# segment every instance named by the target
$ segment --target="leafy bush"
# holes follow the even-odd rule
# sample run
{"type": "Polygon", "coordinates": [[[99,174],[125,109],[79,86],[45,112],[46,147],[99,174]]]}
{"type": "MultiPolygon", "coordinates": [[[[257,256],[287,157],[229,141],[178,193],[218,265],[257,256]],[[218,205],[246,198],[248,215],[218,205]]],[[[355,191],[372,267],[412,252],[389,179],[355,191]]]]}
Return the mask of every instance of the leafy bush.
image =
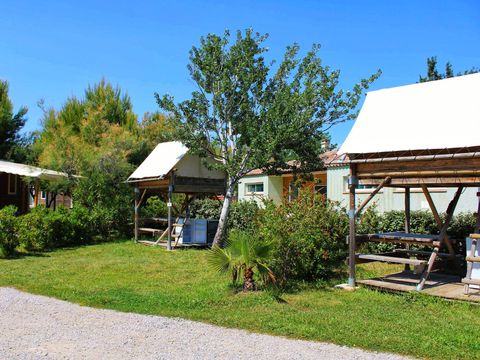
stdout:
{"type": "Polygon", "coordinates": [[[89,209],[81,206],[77,206],[72,209],[59,208],[55,211],[40,206],[33,209],[28,213],[19,217],[17,221],[17,234],[20,244],[28,251],[44,251],[50,249],[59,247],[83,245],[98,240],[104,241],[112,238],[112,226],[115,213],[107,209],[100,207],[89,209]]]}
{"type": "Polygon", "coordinates": [[[47,218],[50,211],[41,206],[32,209],[29,213],[19,217],[18,226],[18,236],[21,244],[27,251],[42,251],[50,247],[54,239],[52,228],[49,226],[47,218]]]}
{"type": "MultiPolygon", "coordinates": [[[[231,204],[228,220],[228,229],[249,230],[256,228],[260,209],[256,202],[252,201],[238,201],[231,204]]],[[[214,219],[218,219],[220,216],[222,206],[222,202],[208,198],[203,199],[198,199],[193,201],[190,208],[190,214],[192,218],[214,219]]]]}
{"type": "Polygon", "coordinates": [[[335,203],[329,201],[320,196],[314,196],[307,192],[303,192],[295,201],[277,206],[272,203],[267,203],[261,222],[260,229],[261,236],[267,241],[273,240],[274,247],[271,266],[281,288],[287,286],[291,281],[298,280],[313,281],[327,279],[337,272],[342,266],[347,254],[346,236],[348,232],[348,219],[346,213],[335,203]]]}
{"type": "Polygon", "coordinates": [[[167,204],[163,201],[157,196],[153,196],[149,198],[145,201],[145,205],[141,208],[141,213],[142,217],[152,218],[157,217],[163,217],[167,216],[168,209],[167,208],[167,204]]]}
{"type": "Polygon", "coordinates": [[[13,255],[17,246],[19,245],[19,242],[16,231],[17,229],[17,218],[16,216],[17,208],[13,206],[7,206],[0,210],[0,247],[5,257],[9,257],[13,255]]]}

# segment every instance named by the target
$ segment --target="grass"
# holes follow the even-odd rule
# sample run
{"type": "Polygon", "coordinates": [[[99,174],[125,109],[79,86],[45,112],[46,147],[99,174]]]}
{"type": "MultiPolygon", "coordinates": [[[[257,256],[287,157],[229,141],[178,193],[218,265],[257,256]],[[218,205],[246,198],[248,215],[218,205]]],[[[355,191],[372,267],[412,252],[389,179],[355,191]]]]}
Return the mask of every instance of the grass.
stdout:
{"type": "MultiPolygon", "coordinates": [[[[33,293],[55,297],[84,305],[121,311],[179,317],[225,326],[295,338],[329,342],[379,351],[399,353],[417,357],[443,359],[471,359],[480,357],[480,343],[477,338],[477,332],[480,327],[480,306],[446,301],[440,299],[418,295],[394,295],[363,289],[353,292],[347,292],[330,288],[305,289],[295,293],[283,295],[283,301],[278,301],[265,292],[246,294],[234,292],[229,285],[228,279],[211,271],[206,264],[206,251],[188,250],[167,252],[163,249],[140,246],[127,242],[121,242],[54,251],[41,256],[30,256],[9,260],[0,260],[0,286],[9,286],[33,293]]],[[[371,276],[385,271],[385,266],[368,266],[359,271],[360,276],[371,276]]]]}

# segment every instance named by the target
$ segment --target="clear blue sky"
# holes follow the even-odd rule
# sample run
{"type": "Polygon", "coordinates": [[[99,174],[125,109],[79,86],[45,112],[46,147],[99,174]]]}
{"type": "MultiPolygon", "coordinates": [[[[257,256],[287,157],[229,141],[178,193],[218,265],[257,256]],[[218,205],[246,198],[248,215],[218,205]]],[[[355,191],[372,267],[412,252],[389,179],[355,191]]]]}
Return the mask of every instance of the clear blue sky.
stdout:
{"type": "MultiPolygon", "coordinates": [[[[270,37],[267,43],[271,58],[279,59],[288,43],[298,42],[305,51],[315,42],[322,44],[321,56],[325,63],[342,71],[342,87],[350,87],[357,81],[381,68],[384,75],[374,84],[373,90],[416,82],[420,73],[425,73],[427,56],[437,55],[441,66],[449,60],[457,71],[480,66],[480,1],[393,1],[384,0],[372,1],[208,1],[40,1],[2,0],[0,7],[0,78],[10,81],[11,96],[17,109],[21,105],[29,106],[29,119],[25,129],[29,131],[40,128],[41,112],[35,104],[43,97],[47,106],[59,108],[68,97],[74,95],[81,97],[85,88],[103,77],[127,91],[139,116],[145,112],[158,110],[152,93],[169,93],[179,100],[186,99],[194,86],[187,73],[188,52],[192,45],[197,44],[201,35],[251,27],[260,32],[268,32],[270,37]]],[[[341,143],[353,124],[349,123],[332,129],[333,142],[341,143]]]]}

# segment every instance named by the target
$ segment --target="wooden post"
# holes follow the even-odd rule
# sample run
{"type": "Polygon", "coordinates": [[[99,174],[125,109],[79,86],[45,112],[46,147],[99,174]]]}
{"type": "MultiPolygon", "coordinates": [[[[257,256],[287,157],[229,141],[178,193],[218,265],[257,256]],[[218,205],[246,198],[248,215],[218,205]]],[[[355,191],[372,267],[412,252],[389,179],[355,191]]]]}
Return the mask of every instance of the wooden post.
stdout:
{"type": "Polygon", "coordinates": [[[39,197],[40,187],[39,180],[37,177],[35,180],[34,190],[35,191],[34,200],[34,207],[37,207],[38,205],[39,197]]]}
{"type": "Polygon", "coordinates": [[[167,246],[167,250],[172,250],[171,241],[172,243],[172,198],[173,186],[172,182],[171,182],[168,189],[168,201],[167,205],[168,213],[168,225],[167,232],[168,230],[167,236],[168,234],[167,246]]]}
{"type": "MultiPolygon", "coordinates": [[[[410,188],[406,186],[405,191],[405,197],[404,201],[405,207],[405,233],[410,233],[411,231],[411,216],[410,195],[410,188]]],[[[411,270],[410,269],[410,265],[406,263],[404,269],[407,271],[411,270]]],[[[408,250],[410,247],[408,244],[404,247],[408,250]]]]}
{"type": "Polygon", "coordinates": [[[389,184],[391,181],[391,177],[386,177],[370,194],[360,205],[356,210],[356,214],[357,218],[363,209],[374,197],[384,186],[389,184]]]}
{"type": "Polygon", "coordinates": [[[135,242],[138,242],[139,232],[139,195],[140,191],[138,187],[139,186],[135,186],[134,191],[135,198],[134,217],[134,232],[135,242]]]}
{"type": "MultiPolygon", "coordinates": [[[[422,184],[421,187],[427,201],[431,210],[440,232],[443,227],[443,222],[437,210],[430,193],[427,186],[424,184],[422,184]]],[[[445,235],[444,241],[446,245],[451,256],[454,257],[455,255],[455,251],[452,244],[451,243],[449,238],[448,235],[445,235]]]]}
{"type": "MultiPolygon", "coordinates": [[[[477,219],[475,229],[475,233],[480,233],[480,187],[477,192],[478,202],[477,219]]],[[[466,256],[470,256],[472,257],[476,256],[477,249],[479,240],[477,239],[473,239],[472,237],[471,242],[472,240],[470,254],[466,254],[466,256]]],[[[466,279],[470,279],[473,271],[473,262],[469,262],[467,261],[466,279]]],[[[464,294],[467,295],[469,294],[469,284],[465,284],[464,289],[464,294]]]]}
{"type": "Polygon", "coordinates": [[[350,175],[348,179],[349,193],[349,275],[348,284],[351,288],[355,288],[356,284],[355,264],[356,240],[356,219],[355,212],[356,214],[355,203],[355,191],[358,181],[356,175],[356,167],[353,163],[350,166],[350,175]]]}
{"type": "MultiPolygon", "coordinates": [[[[447,236],[447,230],[453,217],[454,212],[461,194],[463,190],[463,186],[459,186],[453,198],[449,204],[447,208],[445,221],[440,231],[439,238],[440,245],[447,236]]],[[[434,265],[434,263],[439,251],[439,246],[436,246],[433,251],[429,259],[427,269],[423,272],[419,283],[416,288],[417,291],[421,291],[423,288],[434,265]]]]}

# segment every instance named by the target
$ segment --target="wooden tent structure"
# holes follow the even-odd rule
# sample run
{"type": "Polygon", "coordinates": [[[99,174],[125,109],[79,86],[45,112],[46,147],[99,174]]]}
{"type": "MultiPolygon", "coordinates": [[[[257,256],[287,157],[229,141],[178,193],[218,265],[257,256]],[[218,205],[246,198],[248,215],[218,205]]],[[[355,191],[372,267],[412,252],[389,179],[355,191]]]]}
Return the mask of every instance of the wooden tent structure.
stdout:
{"type": "Polygon", "coordinates": [[[204,159],[189,153],[188,148],[178,141],[159,143],[152,152],[136,170],[130,176],[127,181],[135,187],[135,216],[134,223],[135,241],[139,242],[139,233],[150,233],[155,236],[160,235],[156,241],[141,241],[141,243],[149,245],[161,245],[163,240],[167,240],[166,245],[168,250],[172,250],[172,238],[176,238],[175,245],[177,245],[180,234],[174,234],[175,229],[182,227],[189,215],[189,205],[193,199],[199,195],[225,195],[225,174],[208,166],[210,159],[204,159]],[[147,219],[140,218],[139,211],[143,201],[150,195],[158,195],[167,202],[168,214],[166,219],[159,218],[147,219]],[[185,193],[185,201],[179,210],[172,202],[173,193],[185,193]],[[158,224],[167,225],[165,229],[161,229],[139,226],[147,220],[152,221],[158,224]],[[179,222],[183,218],[183,223],[179,222]]]}
{"type": "MultiPolygon", "coordinates": [[[[66,173],[41,168],[29,165],[0,160],[0,207],[11,205],[16,206],[20,213],[26,213],[31,206],[36,207],[42,202],[40,188],[41,182],[45,182],[62,180],[69,177],[66,173]],[[29,185],[27,179],[33,179],[33,184],[29,185]],[[30,196],[33,200],[33,204],[29,205],[30,196]]],[[[54,210],[56,207],[57,197],[56,193],[51,196],[47,191],[44,203],[47,208],[53,205],[54,210]]]]}
{"type": "MultiPolygon", "coordinates": [[[[353,127],[339,153],[348,156],[350,168],[349,185],[349,215],[350,221],[349,244],[349,287],[356,287],[355,264],[374,261],[405,264],[405,273],[393,282],[382,281],[365,283],[393,290],[402,289],[402,279],[420,291],[424,289],[429,278],[434,270],[446,267],[453,269],[463,260],[454,250],[456,239],[449,238],[447,231],[463,189],[467,187],[480,187],[480,102],[477,97],[480,90],[480,73],[441,80],[381,90],[368,93],[365,102],[353,127]],[[405,200],[405,232],[375,234],[356,234],[356,219],[365,207],[383,187],[404,188],[405,200]],[[422,190],[438,226],[438,233],[430,235],[412,234],[410,230],[410,193],[412,188],[422,190]],[[442,219],[431,197],[429,189],[434,187],[450,187],[457,189],[442,219]],[[404,244],[403,248],[390,253],[380,254],[357,254],[358,244],[371,241],[404,244]],[[367,199],[357,207],[356,200],[356,188],[358,184],[373,185],[377,186],[367,199]]],[[[476,256],[475,249],[477,235],[472,235],[472,253],[467,259],[467,276],[461,281],[466,284],[466,293],[470,284],[480,285],[480,280],[471,278],[473,263],[479,262],[480,258],[476,256]]],[[[480,231],[480,204],[476,232],[480,231]]]]}

